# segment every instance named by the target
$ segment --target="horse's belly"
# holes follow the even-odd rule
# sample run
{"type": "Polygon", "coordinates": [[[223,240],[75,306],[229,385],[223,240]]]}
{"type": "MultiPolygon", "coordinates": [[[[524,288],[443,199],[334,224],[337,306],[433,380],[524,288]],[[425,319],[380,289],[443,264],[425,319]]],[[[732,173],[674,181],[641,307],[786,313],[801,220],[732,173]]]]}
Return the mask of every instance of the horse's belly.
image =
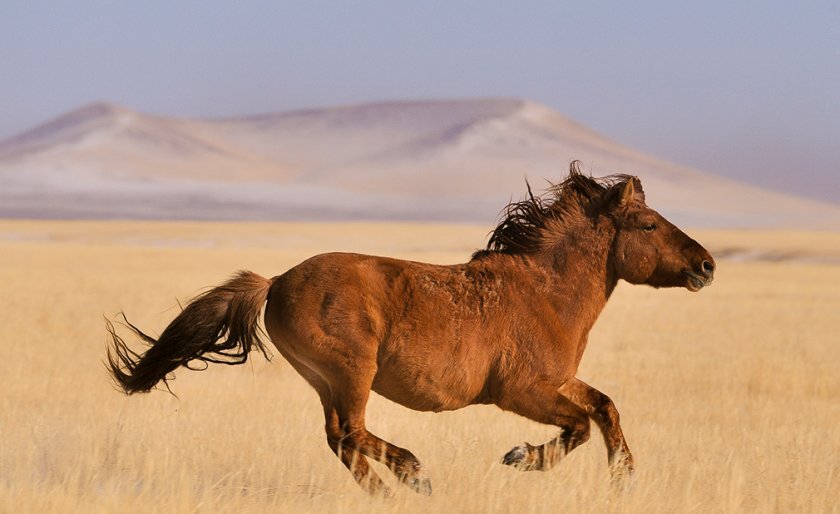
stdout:
{"type": "Polygon", "coordinates": [[[380,366],[373,383],[372,389],[386,398],[411,409],[422,411],[441,411],[458,409],[474,403],[485,403],[484,397],[486,378],[479,373],[468,373],[450,368],[433,370],[404,366],[396,365],[380,366]]]}

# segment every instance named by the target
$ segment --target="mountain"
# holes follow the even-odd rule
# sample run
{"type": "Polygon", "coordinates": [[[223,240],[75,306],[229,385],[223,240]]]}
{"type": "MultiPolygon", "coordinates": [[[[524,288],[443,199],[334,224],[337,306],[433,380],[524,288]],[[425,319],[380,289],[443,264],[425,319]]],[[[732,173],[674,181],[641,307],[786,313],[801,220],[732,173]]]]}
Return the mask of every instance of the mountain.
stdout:
{"type": "Polygon", "coordinates": [[[657,159],[610,140],[540,104],[515,98],[377,103],[216,120],[179,119],[142,114],[118,105],[99,103],[81,108],[0,143],[0,217],[255,219],[392,219],[493,221],[506,202],[524,195],[526,176],[536,191],[548,180],[562,180],[570,161],[577,158],[595,176],[621,172],[640,176],[650,204],[678,223],[696,226],[840,228],[840,207],[777,193],[657,159]]]}

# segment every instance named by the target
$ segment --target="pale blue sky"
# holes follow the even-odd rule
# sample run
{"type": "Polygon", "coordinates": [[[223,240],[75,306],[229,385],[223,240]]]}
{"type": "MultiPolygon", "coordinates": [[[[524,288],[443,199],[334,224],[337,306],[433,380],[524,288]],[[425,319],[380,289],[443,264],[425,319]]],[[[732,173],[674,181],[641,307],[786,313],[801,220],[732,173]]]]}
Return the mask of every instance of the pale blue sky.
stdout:
{"type": "Polygon", "coordinates": [[[188,116],[215,117],[376,100],[492,96],[514,96],[537,100],[616,140],[655,155],[717,173],[840,202],[840,2],[452,2],[208,2],[122,2],[102,1],[50,2],[3,0],[0,4],[0,138],[4,138],[79,105],[98,100],[114,101],[145,112],[188,116]]]}

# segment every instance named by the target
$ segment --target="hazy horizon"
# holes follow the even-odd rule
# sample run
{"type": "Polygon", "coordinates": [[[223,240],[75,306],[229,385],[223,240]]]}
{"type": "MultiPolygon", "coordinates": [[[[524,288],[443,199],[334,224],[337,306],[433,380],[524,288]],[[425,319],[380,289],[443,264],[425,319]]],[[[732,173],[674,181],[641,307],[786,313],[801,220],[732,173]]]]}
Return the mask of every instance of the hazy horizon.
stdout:
{"type": "Polygon", "coordinates": [[[0,45],[3,49],[1,95],[6,99],[0,124],[0,139],[5,139],[87,103],[106,100],[148,113],[207,118],[254,114],[375,101],[452,98],[513,97],[537,101],[618,142],[674,162],[774,189],[840,203],[840,7],[826,2],[802,7],[779,2],[745,5],[707,3],[689,6],[656,3],[558,6],[545,1],[514,7],[481,3],[392,5],[375,1],[349,7],[317,2],[304,5],[184,3],[175,6],[161,2],[127,5],[87,2],[63,6],[7,1],[0,10],[0,45]]]}

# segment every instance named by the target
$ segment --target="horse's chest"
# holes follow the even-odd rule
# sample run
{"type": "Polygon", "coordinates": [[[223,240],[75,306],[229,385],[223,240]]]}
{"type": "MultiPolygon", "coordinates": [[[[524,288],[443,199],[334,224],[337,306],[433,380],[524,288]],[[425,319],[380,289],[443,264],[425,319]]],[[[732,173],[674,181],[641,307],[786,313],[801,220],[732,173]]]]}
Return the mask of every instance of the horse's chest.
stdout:
{"type": "Polygon", "coordinates": [[[533,373],[554,376],[567,375],[571,376],[575,375],[585,349],[588,335],[588,331],[578,323],[570,322],[555,312],[548,311],[542,316],[536,316],[521,324],[512,343],[514,347],[513,358],[519,361],[516,364],[526,367],[533,373]]]}

